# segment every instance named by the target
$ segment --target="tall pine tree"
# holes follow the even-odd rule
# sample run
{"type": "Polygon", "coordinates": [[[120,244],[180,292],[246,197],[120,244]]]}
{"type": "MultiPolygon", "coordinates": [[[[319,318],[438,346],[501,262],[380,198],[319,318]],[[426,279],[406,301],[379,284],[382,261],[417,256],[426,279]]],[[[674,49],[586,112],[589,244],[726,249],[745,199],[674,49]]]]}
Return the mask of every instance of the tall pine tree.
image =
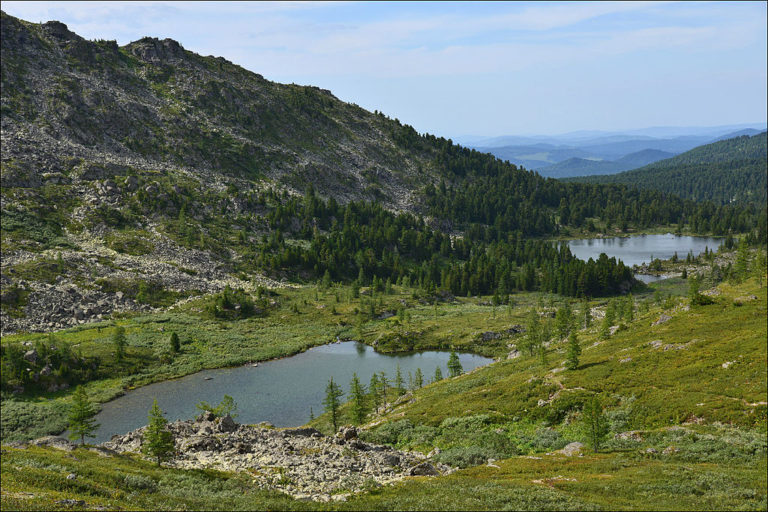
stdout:
{"type": "Polygon", "coordinates": [[[170,458],[174,452],[175,448],[172,433],[167,430],[167,422],[160,408],[156,399],[154,399],[153,404],[149,412],[149,423],[144,435],[142,447],[142,452],[149,457],[155,458],[158,466],[160,466],[162,461],[170,458]]]}
{"type": "Polygon", "coordinates": [[[92,434],[101,426],[95,422],[94,417],[96,413],[82,386],[78,386],[73,396],[73,404],[68,417],[70,434],[69,437],[72,440],[81,439],[81,445],[84,445],[84,437],[96,437],[92,434]]]}
{"type": "Polygon", "coordinates": [[[459,358],[455,351],[452,350],[450,354],[449,359],[447,365],[449,372],[449,377],[457,377],[463,373],[463,368],[459,358]]]}
{"type": "Polygon", "coordinates": [[[353,377],[350,383],[350,392],[349,396],[351,401],[350,416],[354,424],[362,424],[368,412],[368,403],[364,387],[355,373],[353,373],[353,377]]]}
{"type": "Polygon", "coordinates": [[[326,395],[323,401],[323,404],[326,412],[330,414],[334,434],[338,430],[339,410],[341,404],[340,400],[343,396],[343,392],[338,384],[334,383],[332,376],[326,388],[326,395]]]}

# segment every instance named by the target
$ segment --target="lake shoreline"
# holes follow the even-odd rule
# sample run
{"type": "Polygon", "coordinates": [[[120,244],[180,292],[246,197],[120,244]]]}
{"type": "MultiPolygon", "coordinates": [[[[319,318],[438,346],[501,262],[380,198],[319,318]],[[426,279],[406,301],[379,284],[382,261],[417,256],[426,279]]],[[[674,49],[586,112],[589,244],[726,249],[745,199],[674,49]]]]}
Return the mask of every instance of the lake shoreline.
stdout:
{"type": "MultiPolygon", "coordinates": [[[[105,403],[95,419],[107,433],[97,435],[97,443],[108,439],[110,435],[129,431],[144,425],[144,414],[155,397],[170,420],[187,419],[195,413],[195,404],[205,401],[213,405],[219,402],[225,394],[232,396],[239,405],[242,422],[253,424],[265,421],[283,427],[295,427],[303,425],[312,419],[310,410],[320,413],[325,386],[331,376],[344,390],[355,372],[365,386],[374,373],[385,372],[393,386],[397,367],[400,367],[404,386],[409,387],[413,372],[418,368],[423,376],[423,385],[431,379],[436,364],[447,377],[448,350],[425,350],[394,354],[376,352],[372,346],[355,341],[340,341],[317,346],[295,355],[266,361],[253,368],[253,363],[196,372],[179,379],[161,381],[134,389],[115,400],[105,403]]],[[[465,352],[458,355],[466,372],[494,363],[495,359],[465,352]]]]}

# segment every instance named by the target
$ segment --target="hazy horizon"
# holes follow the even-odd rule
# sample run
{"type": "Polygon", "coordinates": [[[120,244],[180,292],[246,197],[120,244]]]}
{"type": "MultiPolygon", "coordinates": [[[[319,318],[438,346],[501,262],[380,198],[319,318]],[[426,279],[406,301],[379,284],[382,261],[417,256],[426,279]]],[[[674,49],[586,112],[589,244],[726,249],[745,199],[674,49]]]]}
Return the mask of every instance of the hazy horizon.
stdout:
{"type": "Polygon", "coordinates": [[[451,138],[506,136],[557,136],[579,131],[625,132],[655,127],[706,127],[728,125],[759,125],[755,113],[766,114],[768,93],[766,9],[765,2],[493,3],[297,3],[117,2],[6,2],[1,6],[6,13],[33,22],[60,20],[86,39],[116,39],[121,46],[145,36],[176,39],[189,51],[222,57],[274,81],[318,86],[332,91],[340,99],[383,112],[421,131],[451,138]]]}

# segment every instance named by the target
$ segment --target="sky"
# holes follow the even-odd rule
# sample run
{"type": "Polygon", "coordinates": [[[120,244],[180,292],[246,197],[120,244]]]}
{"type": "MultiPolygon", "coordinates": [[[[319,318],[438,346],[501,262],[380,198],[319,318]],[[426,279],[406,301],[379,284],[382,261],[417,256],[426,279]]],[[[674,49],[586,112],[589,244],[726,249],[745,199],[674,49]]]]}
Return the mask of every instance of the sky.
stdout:
{"type": "Polygon", "coordinates": [[[766,122],[768,104],[766,2],[348,2],[1,2],[4,12],[35,23],[56,19],[87,39],[116,39],[121,46],[145,36],[177,39],[188,51],[223,57],[273,81],[313,85],[330,90],[339,98],[371,110],[378,110],[421,131],[445,137],[556,134],[580,130],[614,131],[655,126],[704,126],[766,122]]]}

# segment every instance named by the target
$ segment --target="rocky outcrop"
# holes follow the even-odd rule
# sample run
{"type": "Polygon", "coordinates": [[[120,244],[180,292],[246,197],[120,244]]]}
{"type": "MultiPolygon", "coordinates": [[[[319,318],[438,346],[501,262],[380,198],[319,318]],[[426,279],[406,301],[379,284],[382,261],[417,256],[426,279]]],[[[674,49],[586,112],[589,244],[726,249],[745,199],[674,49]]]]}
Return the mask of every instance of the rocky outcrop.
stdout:
{"type": "MultiPolygon", "coordinates": [[[[367,443],[360,440],[354,427],[342,428],[336,436],[325,436],[314,428],[300,428],[283,430],[236,424],[231,417],[215,418],[209,413],[203,413],[195,420],[173,422],[167,425],[175,440],[176,452],[169,465],[180,468],[214,468],[230,471],[247,471],[261,488],[279,490],[296,498],[323,501],[342,499],[349,494],[367,489],[374,485],[388,484],[409,476],[434,476],[451,473],[452,467],[429,461],[423,454],[398,451],[388,447],[367,443]]],[[[119,452],[140,452],[144,428],[120,436],[115,436],[100,447],[119,452]]]]}
{"type": "Polygon", "coordinates": [[[255,274],[250,280],[243,280],[232,276],[206,252],[183,248],[159,234],[153,239],[153,253],[139,256],[119,253],[83,236],[73,239],[82,250],[46,251],[39,255],[25,250],[4,254],[0,268],[0,280],[5,290],[13,284],[28,292],[22,315],[9,315],[4,309],[0,314],[0,332],[4,335],[20,331],[43,332],[109,319],[112,314],[128,311],[152,311],[152,307],[137,302],[121,291],[115,291],[99,284],[101,278],[115,283],[145,281],[175,292],[182,292],[192,297],[221,291],[227,286],[252,292],[259,285],[277,289],[284,284],[255,274]],[[65,272],[53,282],[17,278],[17,268],[38,263],[42,264],[59,257],[63,268],[76,270],[65,272]]]}
{"type": "Polygon", "coordinates": [[[570,457],[577,456],[581,456],[584,448],[584,444],[577,442],[572,442],[561,449],[554,452],[554,453],[564,455],[570,457]]]}

